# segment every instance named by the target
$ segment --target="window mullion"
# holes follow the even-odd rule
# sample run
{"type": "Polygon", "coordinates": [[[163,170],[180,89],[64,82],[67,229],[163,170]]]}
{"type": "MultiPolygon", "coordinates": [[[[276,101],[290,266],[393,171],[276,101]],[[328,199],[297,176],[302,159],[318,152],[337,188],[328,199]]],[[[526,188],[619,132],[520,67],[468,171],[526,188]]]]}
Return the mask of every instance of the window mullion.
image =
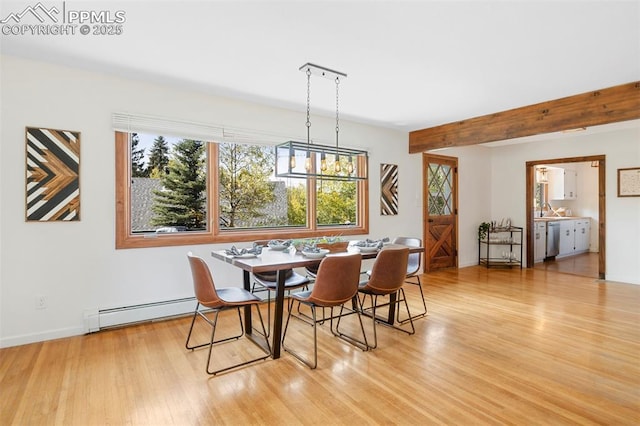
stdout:
{"type": "Polygon", "coordinates": [[[307,180],[307,223],[308,229],[313,230],[317,230],[317,187],[316,178],[311,178],[307,180]]]}

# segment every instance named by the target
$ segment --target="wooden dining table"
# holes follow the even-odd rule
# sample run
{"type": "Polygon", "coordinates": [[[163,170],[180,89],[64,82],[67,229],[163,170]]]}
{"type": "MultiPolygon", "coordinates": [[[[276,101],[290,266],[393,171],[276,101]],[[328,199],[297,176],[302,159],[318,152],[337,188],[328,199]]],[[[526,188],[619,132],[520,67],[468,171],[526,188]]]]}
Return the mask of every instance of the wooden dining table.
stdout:
{"type": "MultiPolygon", "coordinates": [[[[210,252],[213,258],[240,268],[243,272],[243,286],[247,291],[251,291],[251,273],[258,272],[277,271],[277,281],[275,303],[274,322],[272,330],[272,356],[274,360],[280,357],[282,328],[284,308],[285,290],[285,276],[288,269],[319,265],[322,259],[310,258],[294,250],[273,250],[268,247],[264,247],[260,255],[253,257],[234,256],[227,254],[225,249],[210,252]]],[[[250,339],[260,346],[264,346],[264,343],[253,338],[252,333],[251,309],[244,309],[245,332],[250,339]]],[[[349,246],[346,252],[332,253],[334,255],[359,253],[357,246],[349,246]]],[[[361,253],[363,259],[375,259],[378,251],[361,253]]],[[[392,324],[394,316],[393,303],[391,303],[386,321],[392,324]]],[[[425,250],[421,247],[410,247],[410,253],[420,253],[425,250]]]]}

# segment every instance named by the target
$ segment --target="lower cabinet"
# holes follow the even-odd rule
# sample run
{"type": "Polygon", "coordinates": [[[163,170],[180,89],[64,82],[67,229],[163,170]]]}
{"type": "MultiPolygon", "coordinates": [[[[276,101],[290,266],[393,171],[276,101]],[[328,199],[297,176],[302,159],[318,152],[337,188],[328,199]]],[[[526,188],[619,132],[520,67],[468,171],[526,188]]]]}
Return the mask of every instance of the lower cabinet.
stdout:
{"type": "Polygon", "coordinates": [[[575,221],[571,220],[564,220],[560,222],[559,252],[558,256],[565,256],[573,254],[575,250],[575,221]]]}
{"type": "Polygon", "coordinates": [[[559,253],[557,257],[561,257],[586,252],[589,250],[590,242],[590,219],[586,218],[585,219],[569,220],[560,221],[559,253]]]}
{"type": "Polygon", "coordinates": [[[546,238],[547,222],[535,222],[534,233],[534,262],[542,262],[546,255],[546,238]]]}
{"type": "Polygon", "coordinates": [[[575,232],[575,252],[585,252],[589,251],[590,245],[590,219],[582,219],[576,221],[575,232]]]}

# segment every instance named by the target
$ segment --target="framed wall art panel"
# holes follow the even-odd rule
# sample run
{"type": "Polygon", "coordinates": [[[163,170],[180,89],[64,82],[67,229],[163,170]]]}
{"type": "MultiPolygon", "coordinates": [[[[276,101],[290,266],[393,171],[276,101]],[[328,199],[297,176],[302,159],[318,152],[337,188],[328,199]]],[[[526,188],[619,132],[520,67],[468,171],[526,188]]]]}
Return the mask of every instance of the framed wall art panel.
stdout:
{"type": "Polygon", "coordinates": [[[381,215],[398,215],[398,166],[391,164],[380,164],[381,188],[381,215]]]}
{"type": "Polygon", "coordinates": [[[640,167],[630,168],[618,169],[618,197],[640,197],[640,167]]]}
{"type": "Polygon", "coordinates": [[[43,222],[54,221],[80,221],[80,198],[79,177],[80,155],[80,132],[74,131],[26,127],[26,220],[43,222]]]}

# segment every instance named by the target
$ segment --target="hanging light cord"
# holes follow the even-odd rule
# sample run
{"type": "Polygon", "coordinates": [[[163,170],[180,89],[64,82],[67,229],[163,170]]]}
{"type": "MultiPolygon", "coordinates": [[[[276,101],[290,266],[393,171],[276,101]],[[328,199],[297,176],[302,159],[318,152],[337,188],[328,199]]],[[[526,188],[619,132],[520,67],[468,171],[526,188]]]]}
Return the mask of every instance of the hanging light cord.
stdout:
{"type": "Polygon", "coordinates": [[[311,71],[308,67],[306,72],[307,78],[307,107],[306,116],[307,138],[307,145],[311,144],[310,143],[310,129],[311,125],[310,118],[310,83],[311,71]]]}
{"type": "Polygon", "coordinates": [[[338,146],[339,126],[339,86],[340,80],[339,82],[339,77],[336,77],[335,81],[336,85],[336,153],[337,151],[338,146]]]}

